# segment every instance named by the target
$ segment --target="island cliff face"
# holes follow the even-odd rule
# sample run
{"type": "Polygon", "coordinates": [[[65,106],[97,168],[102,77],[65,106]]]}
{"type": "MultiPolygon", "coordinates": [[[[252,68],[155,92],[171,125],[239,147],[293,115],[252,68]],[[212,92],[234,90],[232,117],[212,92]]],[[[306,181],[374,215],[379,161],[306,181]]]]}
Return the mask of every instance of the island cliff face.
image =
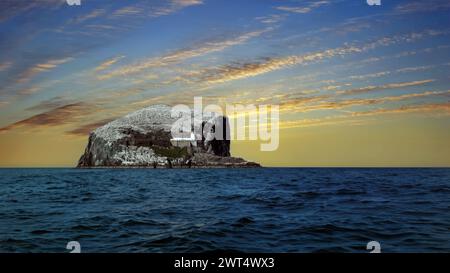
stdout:
{"type": "MultiPolygon", "coordinates": [[[[229,133],[228,117],[219,116],[214,113],[203,114],[201,121],[196,123],[210,131],[219,130],[225,135],[223,139],[216,139],[209,133],[207,137],[197,136],[193,133],[201,130],[193,131],[190,136],[178,138],[172,138],[171,130],[177,130],[177,120],[181,119],[171,117],[171,107],[164,105],[155,105],[140,110],[113,121],[91,132],[87,146],[78,163],[78,167],[82,168],[99,167],[132,167],[171,168],[226,167],[260,167],[259,163],[249,162],[243,159],[230,156],[230,141],[225,138],[229,133]],[[218,128],[224,124],[224,128],[218,128]]],[[[192,114],[192,120],[197,118],[192,114]]]]}

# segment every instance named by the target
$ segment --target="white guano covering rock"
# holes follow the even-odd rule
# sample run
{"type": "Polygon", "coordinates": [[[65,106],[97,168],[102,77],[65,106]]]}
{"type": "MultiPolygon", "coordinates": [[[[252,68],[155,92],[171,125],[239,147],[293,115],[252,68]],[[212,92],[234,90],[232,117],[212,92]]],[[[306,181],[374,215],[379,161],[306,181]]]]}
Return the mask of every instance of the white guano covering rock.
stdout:
{"type": "Polygon", "coordinates": [[[90,134],[88,144],[78,163],[78,167],[118,167],[123,166],[128,167],[159,166],[178,167],[188,163],[190,167],[195,164],[197,159],[199,165],[205,166],[214,160],[214,166],[230,164],[241,165],[248,163],[244,160],[230,157],[230,140],[213,140],[209,150],[204,148],[205,144],[201,134],[202,130],[202,125],[211,127],[218,120],[227,119],[212,113],[203,113],[197,116],[191,111],[187,115],[172,116],[172,107],[165,105],[154,105],[129,114],[106,124],[96,129],[90,134]],[[180,118],[190,118],[195,128],[193,136],[190,128],[181,130],[180,118]],[[172,133],[176,134],[182,131],[186,134],[180,137],[175,134],[172,140],[172,133]],[[194,141],[185,145],[178,145],[180,141],[194,141]],[[210,153],[211,156],[202,156],[203,153],[210,153]]]}

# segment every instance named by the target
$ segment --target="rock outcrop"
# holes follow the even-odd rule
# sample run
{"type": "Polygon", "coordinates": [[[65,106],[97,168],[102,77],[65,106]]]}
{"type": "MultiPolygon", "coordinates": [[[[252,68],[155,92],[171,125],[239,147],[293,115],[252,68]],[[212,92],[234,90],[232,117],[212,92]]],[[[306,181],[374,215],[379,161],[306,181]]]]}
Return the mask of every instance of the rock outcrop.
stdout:
{"type": "Polygon", "coordinates": [[[203,114],[200,120],[191,112],[192,132],[182,137],[173,138],[171,130],[187,131],[177,127],[177,121],[181,119],[171,117],[171,107],[164,105],[155,105],[127,115],[96,129],[90,134],[88,144],[78,163],[78,167],[82,168],[99,167],[126,167],[177,168],[214,167],[259,167],[259,164],[230,156],[229,125],[227,117],[219,116],[214,113],[203,114]],[[223,134],[223,138],[216,138],[216,130],[223,134]],[[200,132],[204,129],[208,133],[205,138],[200,132]],[[201,130],[195,130],[195,124],[200,124],[201,130]]]}

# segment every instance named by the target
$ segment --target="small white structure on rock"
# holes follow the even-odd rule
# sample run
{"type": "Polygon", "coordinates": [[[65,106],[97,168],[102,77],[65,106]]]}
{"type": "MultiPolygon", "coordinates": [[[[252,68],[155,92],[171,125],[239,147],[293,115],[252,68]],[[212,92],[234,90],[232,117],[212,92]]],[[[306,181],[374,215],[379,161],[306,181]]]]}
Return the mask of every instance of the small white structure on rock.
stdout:
{"type": "Polygon", "coordinates": [[[193,147],[197,147],[197,142],[195,136],[193,132],[191,132],[191,134],[189,138],[181,138],[183,137],[172,138],[170,141],[173,146],[181,148],[188,147],[186,148],[193,147]]]}

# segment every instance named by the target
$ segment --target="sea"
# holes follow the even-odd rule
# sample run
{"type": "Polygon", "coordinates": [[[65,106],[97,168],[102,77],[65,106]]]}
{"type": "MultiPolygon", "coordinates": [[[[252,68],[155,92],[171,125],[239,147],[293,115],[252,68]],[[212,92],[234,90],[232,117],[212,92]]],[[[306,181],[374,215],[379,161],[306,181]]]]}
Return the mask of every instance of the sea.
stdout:
{"type": "Polygon", "coordinates": [[[450,252],[450,168],[265,168],[243,169],[57,169],[0,169],[0,252],[67,253],[67,243],[75,241],[80,247],[81,252],[92,253],[131,252],[172,253],[228,251],[237,252],[344,252],[368,253],[367,244],[373,241],[379,244],[380,252],[450,252]]]}

